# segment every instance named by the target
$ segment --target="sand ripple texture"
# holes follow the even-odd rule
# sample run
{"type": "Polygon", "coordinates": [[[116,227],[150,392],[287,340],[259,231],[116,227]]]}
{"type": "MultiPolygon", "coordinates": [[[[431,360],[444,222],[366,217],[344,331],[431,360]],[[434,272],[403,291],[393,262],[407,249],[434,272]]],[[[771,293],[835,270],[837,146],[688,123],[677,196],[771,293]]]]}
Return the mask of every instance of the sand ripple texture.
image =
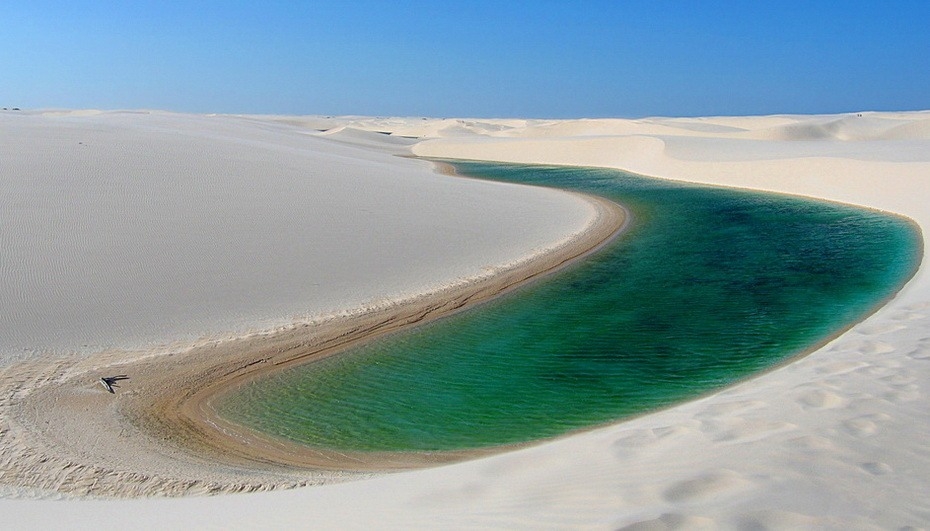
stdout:
{"type": "MultiPolygon", "coordinates": [[[[123,522],[131,510],[135,522],[170,529],[196,522],[217,527],[250,527],[397,528],[435,528],[438,521],[463,528],[684,529],[920,529],[930,523],[930,451],[930,287],[925,258],[920,272],[889,305],[819,351],[799,361],[709,397],[655,414],[530,448],[455,465],[316,488],[237,496],[112,502],[0,500],[5,522],[25,522],[34,527],[60,526],[62,522],[123,522]]],[[[521,120],[289,119],[271,122],[309,131],[339,128],[377,146],[377,130],[424,139],[413,150],[427,156],[613,167],[647,175],[821,197],[884,209],[911,217],[925,230],[930,224],[930,112],[822,116],[721,117],[674,119],[540,121],[521,120]]],[[[24,380],[2,400],[12,400],[32,386],[24,380]]],[[[0,435],[6,442],[18,428],[4,424],[0,435]]],[[[36,381],[46,381],[54,371],[34,371],[36,381]]],[[[1,254],[3,272],[10,268],[6,253],[1,254]]]]}
{"type": "Polygon", "coordinates": [[[170,433],[141,432],[116,398],[132,399],[149,379],[134,371],[113,398],[96,381],[132,361],[158,360],[174,365],[174,356],[212,366],[230,362],[214,346],[251,344],[271,335],[305,343],[315,326],[380,311],[388,313],[400,301],[489,279],[566,247],[598,220],[599,212],[588,199],[550,190],[437,175],[430,163],[400,157],[409,141],[364,131],[333,130],[326,133],[276,120],[149,113],[90,113],[0,114],[0,185],[0,390],[0,494],[46,496],[94,494],[167,495],[249,491],[298,486],[361,476],[336,472],[310,474],[265,467],[226,468],[192,473],[191,462],[208,463],[170,445],[170,433]],[[54,395],[40,407],[29,406],[41,392],[72,386],[78,390],[65,405],[54,395]],[[113,450],[101,459],[102,446],[113,450]],[[56,429],[73,424],[70,433],[56,429]]]}

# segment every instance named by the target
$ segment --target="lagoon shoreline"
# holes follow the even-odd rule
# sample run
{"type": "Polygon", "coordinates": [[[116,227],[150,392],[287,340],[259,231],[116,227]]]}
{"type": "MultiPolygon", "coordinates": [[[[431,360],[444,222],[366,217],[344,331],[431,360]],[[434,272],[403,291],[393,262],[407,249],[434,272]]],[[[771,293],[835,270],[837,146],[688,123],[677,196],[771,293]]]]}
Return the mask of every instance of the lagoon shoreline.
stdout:
{"type": "MultiPolygon", "coordinates": [[[[922,494],[930,488],[930,462],[924,446],[930,435],[930,285],[925,256],[915,277],[884,307],[810,355],[708,396],[663,411],[510,452],[443,466],[320,487],[251,495],[50,503],[46,501],[0,499],[5,514],[36,524],[118,517],[131,507],[139,521],[166,528],[195,520],[223,526],[306,524],[309,513],[316,525],[351,528],[428,526],[442,520],[483,527],[664,528],[684,527],[851,528],[925,527],[930,510],[922,494]]],[[[809,116],[650,118],[634,120],[437,120],[295,117],[242,117],[269,127],[287,126],[329,138],[336,143],[405,152],[425,157],[616,168],[661,178],[800,195],[865,206],[910,217],[921,227],[930,226],[926,197],[930,196],[930,112],[809,116]]],[[[78,493],[105,486],[109,476],[101,468],[96,478],[69,483],[68,472],[81,467],[82,447],[95,449],[93,431],[63,442],[35,427],[58,421],[56,407],[26,410],[25,424],[5,427],[3,440],[25,443],[4,457],[3,478],[15,479],[10,468],[39,461],[60,475],[46,486],[78,493]],[[43,455],[36,447],[63,445],[72,449],[55,456],[43,455]]],[[[8,388],[3,407],[16,406],[36,388],[108,366],[58,360],[34,364],[29,374],[4,372],[8,388]]],[[[235,467],[215,466],[212,478],[163,484],[165,494],[222,492],[223,484],[236,484],[239,491],[263,490],[265,481],[240,475],[235,467]]],[[[267,481],[290,486],[366,478],[368,473],[310,478],[266,462],[267,481]]],[[[190,453],[157,437],[132,449],[165,462],[190,453]]],[[[139,493],[163,479],[155,467],[131,471],[139,493]]],[[[134,470],[118,443],[110,442],[107,467],[134,470]]],[[[102,400],[108,396],[88,383],[80,400],[102,400]]],[[[118,440],[111,424],[88,424],[118,440]]]]}
{"type": "MultiPolygon", "coordinates": [[[[214,342],[185,352],[150,356],[137,360],[106,364],[107,373],[129,375],[114,397],[96,388],[98,369],[58,374],[49,366],[30,367],[58,379],[54,384],[38,386],[5,412],[18,426],[44,426],[40,438],[33,439],[29,449],[20,444],[3,447],[4,454],[31,453],[31,459],[20,462],[10,459],[3,478],[8,485],[82,496],[165,496],[271,490],[368,477],[372,473],[436,465],[499,452],[507,448],[458,452],[358,454],[319,450],[274,439],[222,419],[212,409],[211,399],[267,374],[338,353],[360,343],[472,307],[567,266],[600,248],[622,232],[628,221],[628,212],[608,200],[575,194],[590,205],[592,215],[587,227],[570,240],[514,263],[434,292],[420,294],[354,315],[244,338],[214,342]],[[127,464],[122,468],[108,468],[108,464],[121,460],[127,464]],[[119,432],[117,437],[99,436],[119,432]],[[63,456],[73,456],[64,464],[63,456]]],[[[15,366],[8,369],[8,378],[23,379],[29,371],[15,366]]],[[[82,363],[95,365],[93,355],[82,363]]]]}

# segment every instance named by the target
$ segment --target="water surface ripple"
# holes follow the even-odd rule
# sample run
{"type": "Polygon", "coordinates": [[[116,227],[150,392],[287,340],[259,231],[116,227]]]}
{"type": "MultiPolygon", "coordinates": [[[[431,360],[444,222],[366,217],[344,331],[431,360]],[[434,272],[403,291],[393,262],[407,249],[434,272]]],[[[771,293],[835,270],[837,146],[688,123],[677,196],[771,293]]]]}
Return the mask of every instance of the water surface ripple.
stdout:
{"type": "Polygon", "coordinates": [[[627,233],[582,263],[481,306],[411,330],[385,337],[342,354],[283,371],[221,400],[217,407],[222,416],[263,432],[313,446],[354,451],[418,451],[475,448],[544,438],[650,411],[725,386],[810,349],[876,309],[914,274],[919,261],[920,235],[913,225],[903,218],[861,208],[787,196],[669,182],[611,170],[455,162],[460,173],[487,178],[570,189],[607,197],[629,208],[634,218],[627,233]]]}

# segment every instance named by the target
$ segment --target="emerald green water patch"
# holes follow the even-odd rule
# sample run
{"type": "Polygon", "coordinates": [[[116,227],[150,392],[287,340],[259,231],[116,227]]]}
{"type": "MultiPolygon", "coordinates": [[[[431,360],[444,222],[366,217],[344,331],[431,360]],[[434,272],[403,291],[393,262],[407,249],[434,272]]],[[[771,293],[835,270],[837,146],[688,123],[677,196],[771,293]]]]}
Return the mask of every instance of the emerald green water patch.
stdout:
{"type": "Polygon", "coordinates": [[[580,264],[486,304],[424,326],[377,340],[345,353],[274,374],[217,403],[220,415],[258,430],[311,446],[357,451],[417,451],[474,448],[540,439],[657,409],[727,385],[809,349],[875,309],[913,275],[919,261],[920,235],[907,220],[869,210],[799,198],[669,182],[608,170],[456,162],[460,174],[576,190],[606,197],[626,206],[634,214],[629,232],[580,264]]]}

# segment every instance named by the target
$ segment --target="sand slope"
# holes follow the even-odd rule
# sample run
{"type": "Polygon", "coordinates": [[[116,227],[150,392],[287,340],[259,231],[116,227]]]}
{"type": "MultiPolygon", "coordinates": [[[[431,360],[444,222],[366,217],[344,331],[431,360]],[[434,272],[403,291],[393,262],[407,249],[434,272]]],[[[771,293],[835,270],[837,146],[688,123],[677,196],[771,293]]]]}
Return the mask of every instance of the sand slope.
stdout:
{"type": "Polygon", "coordinates": [[[436,176],[428,163],[396,157],[410,141],[345,127],[323,133],[269,120],[148,113],[20,114],[0,113],[0,227],[2,306],[0,313],[0,363],[42,352],[78,351],[87,353],[109,348],[153,349],[167,343],[242,334],[343,312],[441,286],[540,251],[573,235],[588,223],[592,211],[576,199],[550,191],[436,176]]]}
{"type": "MultiPolygon", "coordinates": [[[[94,517],[113,521],[127,514],[150,525],[170,528],[196,521],[221,526],[278,527],[288,525],[339,528],[452,526],[457,527],[663,529],[686,528],[820,528],[851,529],[926,527],[930,521],[930,453],[926,445],[930,432],[930,282],[924,268],[888,306],[819,351],[792,364],[709,397],[656,414],[516,452],[438,468],[343,484],[282,492],[207,498],[49,503],[25,500],[0,500],[0,510],[17,524],[37,527],[64,522],[80,525],[94,517]]],[[[513,120],[445,120],[348,118],[322,123],[327,131],[338,127],[370,142],[375,131],[420,138],[412,152],[429,156],[618,167],[654,176],[802,194],[876,207],[909,216],[926,229],[930,224],[930,138],[927,131],[930,112],[824,116],[722,117],[677,119],[541,121],[513,120]]],[[[316,119],[290,118],[297,129],[316,119]]]]}

